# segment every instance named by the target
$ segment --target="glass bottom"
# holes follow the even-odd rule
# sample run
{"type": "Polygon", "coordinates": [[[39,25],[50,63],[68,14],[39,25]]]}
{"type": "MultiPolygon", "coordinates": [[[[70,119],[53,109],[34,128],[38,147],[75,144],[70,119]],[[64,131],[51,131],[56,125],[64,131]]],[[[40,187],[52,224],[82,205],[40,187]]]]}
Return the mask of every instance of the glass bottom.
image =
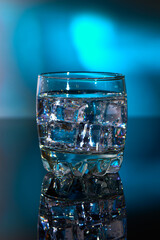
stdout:
{"type": "Polygon", "coordinates": [[[44,167],[47,171],[53,172],[55,176],[59,177],[63,176],[67,174],[73,174],[73,175],[78,177],[86,175],[89,176],[103,176],[108,173],[114,173],[118,172],[121,166],[123,159],[123,152],[121,152],[114,154],[113,153],[107,154],[94,154],[90,155],[86,154],[62,153],[43,148],[41,151],[42,160],[44,167]]]}

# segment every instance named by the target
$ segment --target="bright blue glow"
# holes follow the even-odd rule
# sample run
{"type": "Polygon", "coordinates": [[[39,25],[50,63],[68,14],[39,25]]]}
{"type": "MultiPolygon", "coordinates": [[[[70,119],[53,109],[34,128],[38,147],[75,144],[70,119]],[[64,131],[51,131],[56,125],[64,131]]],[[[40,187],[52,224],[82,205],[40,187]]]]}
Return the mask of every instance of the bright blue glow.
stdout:
{"type": "Polygon", "coordinates": [[[148,67],[153,70],[159,73],[160,57],[159,59],[160,51],[159,43],[160,41],[160,32],[158,36],[154,34],[154,29],[149,29],[147,28],[142,31],[141,27],[135,25],[130,28],[126,23],[118,22],[111,18],[103,17],[102,15],[86,13],[75,17],[72,22],[71,27],[71,33],[74,45],[76,49],[79,59],[85,68],[89,70],[101,71],[125,72],[123,73],[137,72],[141,72],[144,68],[144,66],[148,67]]]}
{"type": "Polygon", "coordinates": [[[74,45],[81,63],[86,70],[95,71],[107,71],[124,73],[126,76],[126,81],[128,97],[128,112],[129,116],[155,116],[160,115],[160,110],[159,106],[160,102],[160,97],[158,89],[160,88],[160,82],[152,73],[160,75],[160,68],[159,70],[160,62],[160,49],[159,45],[160,39],[160,31],[158,34],[156,29],[152,28],[148,28],[148,26],[143,27],[136,24],[130,26],[125,23],[116,21],[115,19],[104,17],[102,15],[85,13],[74,17],[71,26],[71,33],[74,45]]]}
{"type": "Polygon", "coordinates": [[[71,33],[73,41],[73,43],[77,51],[77,53],[81,62],[85,68],[97,70],[102,69],[111,61],[113,61],[113,56],[111,51],[111,47],[113,46],[115,38],[114,24],[113,23],[110,19],[106,19],[100,16],[91,14],[82,14],[84,15],[76,16],[71,25],[71,33]]]}

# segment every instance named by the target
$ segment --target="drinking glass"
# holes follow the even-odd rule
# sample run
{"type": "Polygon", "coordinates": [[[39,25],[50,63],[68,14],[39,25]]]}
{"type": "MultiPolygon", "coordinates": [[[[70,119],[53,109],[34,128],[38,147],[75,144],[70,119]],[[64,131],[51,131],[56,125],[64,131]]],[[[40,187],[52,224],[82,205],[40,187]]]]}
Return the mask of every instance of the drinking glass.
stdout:
{"type": "Polygon", "coordinates": [[[56,175],[60,177],[70,173],[76,176],[102,176],[108,173],[118,172],[122,163],[126,136],[127,112],[127,99],[124,75],[115,73],[101,72],[57,72],[52,73],[46,73],[38,75],[36,114],[37,112],[37,121],[39,140],[42,161],[46,170],[51,171],[56,175]]]}

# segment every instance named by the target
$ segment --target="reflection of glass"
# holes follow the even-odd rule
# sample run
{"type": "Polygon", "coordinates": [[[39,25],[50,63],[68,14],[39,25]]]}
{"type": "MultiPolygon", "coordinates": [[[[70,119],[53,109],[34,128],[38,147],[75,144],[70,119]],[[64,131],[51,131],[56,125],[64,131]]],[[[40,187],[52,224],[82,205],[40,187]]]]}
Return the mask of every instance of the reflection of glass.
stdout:
{"type": "Polygon", "coordinates": [[[127,111],[126,94],[124,76],[120,74],[108,73],[81,72],[79,73],[71,72],[65,73],[49,73],[39,75],[37,89],[37,121],[41,153],[44,166],[48,171],[53,171],[55,175],[61,176],[66,174],[70,171],[77,176],[88,174],[98,176],[118,171],[123,160],[123,153],[125,142],[126,133],[127,111]]]}
{"type": "Polygon", "coordinates": [[[74,240],[93,240],[118,239],[127,239],[126,224],[126,207],[125,203],[122,183],[118,173],[114,174],[108,174],[102,178],[91,178],[89,179],[73,177],[69,175],[60,179],[54,177],[53,173],[48,173],[44,178],[42,186],[41,193],[39,216],[39,239],[74,240]]]}

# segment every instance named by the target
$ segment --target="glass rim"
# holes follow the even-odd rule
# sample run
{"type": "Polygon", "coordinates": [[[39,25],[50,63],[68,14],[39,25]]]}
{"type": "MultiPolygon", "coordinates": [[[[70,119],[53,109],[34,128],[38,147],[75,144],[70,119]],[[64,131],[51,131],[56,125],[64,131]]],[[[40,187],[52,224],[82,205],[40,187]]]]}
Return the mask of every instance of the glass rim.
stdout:
{"type": "Polygon", "coordinates": [[[86,71],[62,71],[60,72],[48,72],[39,74],[38,77],[46,79],[52,79],[69,80],[91,80],[96,81],[94,80],[102,81],[113,80],[111,81],[120,80],[124,80],[125,76],[125,75],[118,73],[108,72],[104,72],[86,71]],[[97,74],[97,77],[70,77],[69,74],[72,74],[76,76],[76,75],[81,74],[97,74]],[[64,76],[53,76],[60,74],[67,74],[63,77],[64,76]],[[102,74],[105,76],[100,76],[102,74]]]}

